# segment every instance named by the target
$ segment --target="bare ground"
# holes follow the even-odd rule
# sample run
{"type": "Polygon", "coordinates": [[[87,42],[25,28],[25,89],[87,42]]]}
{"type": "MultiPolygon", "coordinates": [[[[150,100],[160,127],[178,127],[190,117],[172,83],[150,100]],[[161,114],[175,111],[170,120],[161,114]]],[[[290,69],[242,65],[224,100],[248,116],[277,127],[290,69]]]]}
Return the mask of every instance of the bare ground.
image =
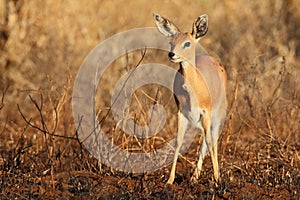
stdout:
{"type": "MultiPolygon", "coordinates": [[[[77,2],[71,0],[57,2],[47,1],[0,0],[0,191],[1,199],[84,199],[274,199],[300,199],[300,160],[299,156],[300,144],[300,93],[299,80],[300,70],[299,59],[300,53],[299,32],[300,14],[297,0],[277,1],[198,1],[154,1],[150,4],[146,1],[99,1],[77,2]],[[196,138],[188,153],[179,159],[174,185],[166,185],[171,166],[142,174],[134,174],[117,171],[101,163],[86,150],[77,136],[77,128],[73,122],[71,101],[72,89],[76,74],[86,55],[100,42],[115,34],[132,28],[154,26],[152,15],[153,11],[171,19],[183,30],[191,30],[192,21],[201,14],[205,13],[209,14],[210,24],[208,35],[200,41],[207,51],[220,59],[225,67],[228,75],[228,116],[219,140],[219,160],[221,172],[221,182],[217,185],[213,180],[213,172],[209,155],[206,159],[198,183],[191,183],[190,179],[197,157],[199,138],[196,138]]],[[[168,112],[167,123],[158,136],[161,140],[152,139],[142,140],[131,137],[120,131],[110,114],[104,119],[103,130],[118,145],[125,149],[134,147],[149,150],[160,148],[176,134],[176,109],[171,92],[160,86],[154,85],[140,88],[132,98],[131,117],[140,124],[148,124],[144,113],[153,103],[153,99],[165,106],[168,112]]],[[[136,51],[128,54],[114,62],[98,84],[96,104],[100,122],[106,115],[114,85],[123,74],[134,67],[141,58],[141,51],[136,51]]],[[[148,50],[141,63],[155,62],[168,64],[176,69],[177,65],[171,65],[167,60],[167,52],[148,50]]]]}

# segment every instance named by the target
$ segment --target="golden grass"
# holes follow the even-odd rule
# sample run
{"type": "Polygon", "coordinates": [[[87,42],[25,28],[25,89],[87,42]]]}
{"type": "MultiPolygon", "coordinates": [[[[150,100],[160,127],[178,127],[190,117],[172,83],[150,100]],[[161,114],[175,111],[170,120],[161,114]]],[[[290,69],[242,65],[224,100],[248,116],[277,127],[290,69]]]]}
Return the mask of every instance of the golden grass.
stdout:
{"type": "MultiPolygon", "coordinates": [[[[210,1],[141,1],[71,1],[30,0],[6,1],[0,0],[0,194],[3,199],[18,198],[72,198],[76,196],[83,198],[183,198],[187,199],[200,198],[239,198],[243,199],[270,198],[299,198],[300,184],[299,166],[300,124],[300,88],[299,84],[300,68],[299,62],[300,50],[299,37],[300,9],[296,0],[281,1],[277,0],[255,1],[238,0],[210,1]],[[190,31],[193,20],[201,14],[208,13],[210,22],[209,31],[206,37],[201,40],[201,44],[213,55],[217,56],[226,68],[228,76],[228,117],[219,141],[219,155],[222,182],[218,188],[212,182],[212,166],[208,158],[205,162],[204,169],[198,184],[190,185],[189,179],[193,168],[192,164],[197,159],[198,141],[194,142],[189,152],[180,159],[175,184],[169,187],[164,186],[169,174],[169,167],[141,175],[122,173],[101,164],[88,153],[77,140],[70,102],[73,83],[78,69],[88,52],[99,43],[112,35],[132,28],[155,26],[152,17],[153,12],[159,13],[175,22],[184,31],[190,31]]],[[[103,128],[120,147],[146,151],[158,148],[175,135],[176,127],[176,111],[172,93],[162,86],[154,85],[140,88],[131,99],[130,116],[140,124],[146,124],[148,119],[145,113],[155,101],[164,105],[169,112],[164,130],[155,138],[148,140],[140,140],[128,136],[118,129],[110,113],[103,124],[103,128]]],[[[110,105],[110,100],[114,85],[123,74],[136,65],[141,57],[141,51],[136,51],[114,62],[101,80],[97,89],[97,108],[99,120],[103,119],[110,105]]],[[[166,52],[147,50],[143,63],[155,62],[167,64],[175,69],[178,67],[168,62],[166,52]]]]}

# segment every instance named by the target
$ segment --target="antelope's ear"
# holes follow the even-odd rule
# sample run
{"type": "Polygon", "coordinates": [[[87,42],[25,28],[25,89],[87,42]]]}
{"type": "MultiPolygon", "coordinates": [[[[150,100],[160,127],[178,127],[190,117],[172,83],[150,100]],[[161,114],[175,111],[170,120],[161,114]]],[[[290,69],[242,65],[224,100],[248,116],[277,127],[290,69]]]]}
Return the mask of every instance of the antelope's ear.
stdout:
{"type": "Polygon", "coordinates": [[[180,32],[180,31],[176,26],[175,24],[174,24],[169,20],[163,17],[162,18],[159,14],[155,14],[154,12],[153,16],[156,23],[156,25],[159,31],[166,36],[171,37],[180,32]]]}
{"type": "Polygon", "coordinates": [[[208,29],[208,16],[209,15],[205,14],[200,16],[194,21],[193,26],[192,34],[196,41],[197,40],[198,40],[207,33],[208,29]]]}

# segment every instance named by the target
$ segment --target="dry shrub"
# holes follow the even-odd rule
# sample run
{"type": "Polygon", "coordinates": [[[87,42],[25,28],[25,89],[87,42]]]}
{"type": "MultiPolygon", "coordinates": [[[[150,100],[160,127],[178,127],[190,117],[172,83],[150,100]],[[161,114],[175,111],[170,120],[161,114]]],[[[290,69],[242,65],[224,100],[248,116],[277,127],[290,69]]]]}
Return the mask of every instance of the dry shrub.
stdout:
{"type": "MultiPolygon", "coordinates": [[[[145,1],[92,1],[84,2],[68,0],[64,1],[41,1],[7,0],[0,2],[0,172],[0,193],[4,199],[15,198],[70,198],[77,194],[82,197],[139,198],[236,198],[299,198],[300,177],[299,173],[300,113],[300,89],[298,78],[300,74],[299,58],[300,52],[299,34],[300,14],[297,0],[235,1],[231,0],[219,1],[154,1],[151,5],[145,1]],[[164,186],[168,173],[168,168],[141,175],[122,173],[102,165],[87,152],[77,138],[77,132],[73,122],[70,100],[73,82],[78,68],[86,55],[93,47],[113,34],[137,27],[155,26],[151,16],[153,12],[160,13],[175,22],[184,31],[190,31],[193,20],[202,13],[208,13],[210,20],[210,28],[207,36],[200,41],[211,54],[217,56],[226,68],[228,76],[228,117],[220,139],[221,183],[218,188],[211,182],[212,168],[208,158],[198,184],[190,185],[189,179],[196,157],[198,141],[194,142],[189,153],[180,160],[176,184],[169,188],[164,186]]],[[[140,124],[146,124],[149,119],[145,114],[155,101],[162,104],[170,111],[165,129],[159,134],[159,140],[142,141],[127,135],[118,129],[110,113],[103,126],[105,131],[122,148],[135,147],[142,151],[158,148],[175,135],[176,128],[176,110],[171,92],[160,86],[154,85],[141,88],[132,96],[130,116],[140,124]]],[[[136,51],[116,60],[105,74],[98,87],[96,102],[99,120],[103,119],[107,114],[114,85],[123,74],[136,66],[140,58],[140,51],[136,51]]],[[[176,68],[167,61],[167,52],[147,51],[143,63],[155,62],[164,63],[176,68]]]]}

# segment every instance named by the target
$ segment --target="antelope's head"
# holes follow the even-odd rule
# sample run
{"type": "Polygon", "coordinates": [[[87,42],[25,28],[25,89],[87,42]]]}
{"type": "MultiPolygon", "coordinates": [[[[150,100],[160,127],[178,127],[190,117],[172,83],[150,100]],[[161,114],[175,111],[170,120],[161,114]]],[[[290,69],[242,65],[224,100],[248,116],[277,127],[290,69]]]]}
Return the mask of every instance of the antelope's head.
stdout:
{"type": "Polygon", "coordinates": [[[200,16],[194,21],[192,31],[191,33],[182,33],[176,25],[169,20],[163,17],[158,14],[153,14],[154,19],[157,27],[160,32],[166,36],[171,38],[170,45],[172,46],[168,55],[170,61],[177,63],[178,62],[189,62],[195,60],[196,45],[202,36],[206,34],[208,30],[208,15],[205,14],[200,16]]]}

